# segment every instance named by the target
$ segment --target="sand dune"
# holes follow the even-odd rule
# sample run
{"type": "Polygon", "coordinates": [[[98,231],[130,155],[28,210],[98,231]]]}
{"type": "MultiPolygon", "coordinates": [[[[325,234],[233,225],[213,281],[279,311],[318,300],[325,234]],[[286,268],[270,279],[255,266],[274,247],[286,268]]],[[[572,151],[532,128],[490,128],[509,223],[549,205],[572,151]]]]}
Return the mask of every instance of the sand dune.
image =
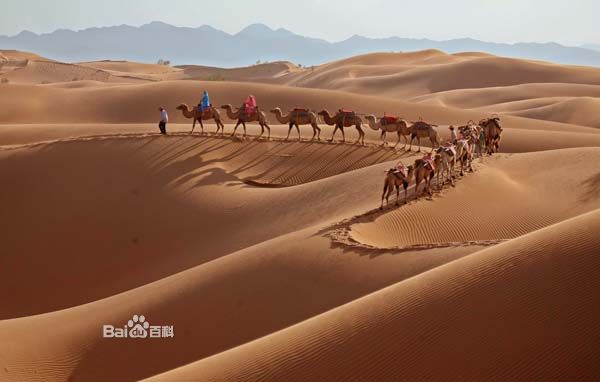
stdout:
{"type": "Polygon", "coordinates": [[[434,93],[413,98],[410,101],[443,104],[451,107],[468,108],[475,108],[498,105],[519,101],[534,101],[538,99],[566,97],[600,97],[600,86],[596,85],[580,84],[550,83],[527,83],[518,85],[472,89],[460,89],[434,93]]]}
{"type": "Polygon", "coordinates": [[[301,72],[302,70],[290,62],[282,61],[284,62],[277,62],[258,64],[250,67],[234,68],[230,69],[193,65],[183,65],[176,67],[183,69],[184,73],[186,79],[194,79],[202,81],[266,81],[273,80],[291,73],[301,72]]]}
{"type": "Polygon", "coordinates": [[[596,148],[582,149],[574,149],[522,154],[506,157],[487,158],[476,172],[462,181],[455,189],[444,191],[443,198],[435,203],[415,203],[382,215],[372,222],[355,224],[351,228],[351,236],[354,240],[371,246],[398,247],[481,241],[510,239],[589,211],[600,208],[600,200],[593,196],[600,190],[594,183],[596,164],[600,159],[600,150],[596,148]],[[435,229],[431,230],[429,223],[435,221],[435,229]],[[493,202],[502,199],[502,204],[493,202]]]}
{"type": "Polygon", "coordinates": [[[594,211],[472,255],[400,283],[267,337],[159,376],[153,380],[187,380],[210,381],[257,380],[273,381],[338,380],[560,380],[564,379],[593,380],[598,373],[600,335],[595,321],[598,315],[599,248],[600,212],[594,211]]]}
{"type": "Polygon", "coordinates": [[[0,51],[0,97],[0,186],[2,247],[0,264],[0,381],[128,381],[154,377],[158,380],[362,381],[397,380],[595,380],[600,374],[598,312],[600,189],[599,69],[503,58],[475,52],[451,54],[429,49],[423,52],[366,54],[306,69],[284,61],[231,69],[185,65],[177,67],[121,61],[58,63],[27,52],[0,51]],[[414,187],[409,187],[409,204],[379,211],[384,172],[399,161],[410,164],[423,154],[380,145],[380,132],[365,126],[366,146],[349,144],[359,136],[354,127],[346,129],[347,144],[329,143],[333,128],[320,121],[322,142],[309,142],[313,129],[301,125],[303,141],[283,141],[288,131],[268,112],[272,140],[255,139],[261,128],[249,123],[247,139],[230,138],[234,121],[225,118],[225,137],[214,136],[215,124],[206,122],[206,135],[190,134],[191,122],[174,109],[182,102],[195,105],[207,89],[214,105],[239,105],[248,94],[255,94],[261,109],[305,107],[315,110],[348,108],[364,114],[396,114],[412,122],[422,118],[437,125],[442,141],[448,138],[448,127],[500,113],[503,131],[499,154],[476,160],[474,171],[429,198],[412,199],[414,187]],[[102,339],[102,325],[123,326],[135,314],[144,314],[151,324],[174,325],[174,339],[102,339]],[[157,134],[158,105],[166,107],[170,118],[168,137],[157,134]]]}
{"type": "Polygon", "coordinates": [[[489,87],[508,86],[530,83],[600,84],[599,75],[600,69],[583,67],[563,66],[547,63],[498,57],[456,56],[434,51],[425,51],[416,53],[380,54],[361,56],[344,61],[337,62],[319,67],[309,74],[295,74],[281,78],[280,82],[289,85],[328,89],[339,89],[351,92],[410,98],[421,95],[459,89],[476,89],[489,87]],[[382,65],[386,71],[377,70],[378,65],[382,65]],[[439,64],[433,58],[441,59],[439,64]],[[371,70],[378,74],[373,76],[371,70]]]}
{"type": "Polygon", "coordinates": [[[579,97],[565,100],[549,105],[540,106],[535,108],[518,111],[513,114],[529,118],[548,120],[573,124],[595,127],[600,127],[600,116],[597,112],[600,108],[600,98],[590,97],[579,97]]]}
{"type": "Polygon", "coordinates": [[[9,61],[32,60],[39,60],[52,61],[52,60],[45,58],[34,53],[30,52],[15,50],[0,50],[0,61],[9,61]]]}
{"type": "Polygon", "coordinates": [[[116,82],[127,83],[145,81],[140,77],[132,77],[116,76],[106,71],[80,65],[70,64],[39,60],[30,60],[22,66],[13,69],[2,74],[2,76],[11,82],[25,84],[42,84],[71,81],[83,81],[116,82]]]}

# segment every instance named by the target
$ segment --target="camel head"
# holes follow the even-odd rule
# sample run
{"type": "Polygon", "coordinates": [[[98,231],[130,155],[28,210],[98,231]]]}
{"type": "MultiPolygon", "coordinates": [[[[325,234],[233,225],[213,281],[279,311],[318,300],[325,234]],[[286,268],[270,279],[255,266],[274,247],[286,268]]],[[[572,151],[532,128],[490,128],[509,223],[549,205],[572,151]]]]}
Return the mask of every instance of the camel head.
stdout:
{"type": "Polygon", "coordinates": [[[179,104],[176,108],[176,110],[185,110],[189,109],[187,104],[183,103],[179,104]]]}
{"type": "Polygon", "coordinates": [[[271,113],[282,113],[281,109],[279,107],[275,107],[275,108],[270,110],[271,113]]]}
{"type": "Polygon", "coordinates": [[[370,114],[371,115],[366,115],[365,118],[367,121],[375,123],[376,121],[376,117],[374,115],[370,114]]]}
{"type": "Polygon", "coordinates": [[[323,109],[324,110],[319,111],[317,114],[324,117],[329,116],[330,116],[329,112],[327,110],[323,109]]]}
{"type": "Polygon", "coordinates": [[[233,108],[231,104],[226,104],[219,107],[222,109],[228,110],[232,110],[232,108],[233,108]]]}

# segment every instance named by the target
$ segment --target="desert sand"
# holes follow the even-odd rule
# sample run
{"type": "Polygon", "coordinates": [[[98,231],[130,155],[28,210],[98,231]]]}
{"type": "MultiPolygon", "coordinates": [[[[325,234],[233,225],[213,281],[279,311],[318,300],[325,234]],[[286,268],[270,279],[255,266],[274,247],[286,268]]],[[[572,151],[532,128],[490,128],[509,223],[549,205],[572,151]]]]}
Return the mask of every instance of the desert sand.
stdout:
{"type": "Polygon", "coordinates": [[[299,68],[285,61],[244,68],[226,69],[188,65],[177,67],[121,61],[60,63],[26,52],[0,51],[0,98],[0,186],[2,247],[0,259],[0,381],[127,381],[131,380],[198,381],[597,380],[600,375],[600,284],[600,118],[600,69],[503,58],[475,52],[451,54],[432,50],[410,53],[380,53],[354,57],[311,68],[299,68]],[[346,107],[361,114],[396,114],[411,122],[421,118],[437,125],[443,141],[448,138],[448,125],[461,125],[498,113],[504,130],[499,153],[474,160],[474,171],[441,188],[434,182],[433,195],[416,198],[411,183],[408,204],[378,210],[385,171],[400,161],[409,165],[424,154],[380,145],[380,133],[364,125],[366,146],[351,144],[358,136],[354,127],[346,128],[347,143],[329,143],[333,128],[320,121],[322,141],[310,141],[312,128],[301,125],[302,141],[283,139],[289,130],[267,112],[278,105],[285,111],[295,107],[335,110],[346,107]],[[272,126],[272,140],[255,139],[261,128],[249,123],[247,139],[229,137],[235,122],[225,118],[225,137],[215,136],[215,122],[205,121],[205,135],[190,134],[191,121],[174,108],[181,103],[195,105],[207,89],[214,105],[239,105],[248,94],[254,94],[272,126]],[[122,328],[133,315],[143,315],[151,325],[173,325],[174,338],[103,338],[103,324],[122,328]],[[157,134],[158,106],[169,111],[168,136],[157,134]]]}

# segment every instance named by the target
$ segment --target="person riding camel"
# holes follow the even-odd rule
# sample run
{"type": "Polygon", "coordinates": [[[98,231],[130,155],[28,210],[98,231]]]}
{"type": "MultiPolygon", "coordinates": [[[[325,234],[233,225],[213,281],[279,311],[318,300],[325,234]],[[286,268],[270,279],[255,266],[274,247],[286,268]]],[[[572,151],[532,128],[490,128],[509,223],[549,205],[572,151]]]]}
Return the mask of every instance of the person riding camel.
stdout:
{"type": "Polygon", "coordinates": [[[208,91],[204,91],[203,96],[201,101],[198,105],[198,108],[201,113],[204,113],[204,111],[211,107],[210,99],[209,96],[208,91]]]}
{"type": "Polygon", "coordinates": [[[243,105],[243,110],[246,116],[249,116],[255,113],[257,108],[257,105],[255,97],[253,95],[249,95],[243,105]]]}

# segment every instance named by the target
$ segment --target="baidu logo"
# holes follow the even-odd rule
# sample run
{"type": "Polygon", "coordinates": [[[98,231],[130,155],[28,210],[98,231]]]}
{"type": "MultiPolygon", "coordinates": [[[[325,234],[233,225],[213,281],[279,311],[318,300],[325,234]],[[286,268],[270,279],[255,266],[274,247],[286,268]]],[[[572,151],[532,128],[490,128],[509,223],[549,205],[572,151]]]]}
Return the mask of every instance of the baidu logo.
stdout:
{"type": "Polygon", "coordinates": [[[103,337],[106,338],[174,338],[174,331],[173,326],[165,325],[150,325],[144,315],[139,315],[135,314],[122,328],[111,325],[103,325],[103,337]]]}

